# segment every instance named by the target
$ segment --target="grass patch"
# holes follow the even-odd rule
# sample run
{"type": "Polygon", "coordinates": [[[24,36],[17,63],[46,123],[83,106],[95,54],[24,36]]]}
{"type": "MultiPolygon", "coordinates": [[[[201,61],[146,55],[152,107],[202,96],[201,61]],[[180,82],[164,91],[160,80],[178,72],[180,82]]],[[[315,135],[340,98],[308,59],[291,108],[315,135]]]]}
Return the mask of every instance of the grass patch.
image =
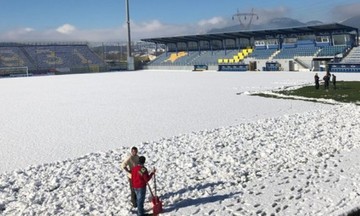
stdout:
{"type": "MultiPolygon", "coordinates": [[[[338,81],[336,89],[334,89],[331,82],[329,89],[324,89],[323,84],[319,89],[315,89],[315,86],[305,86],[298,89],[289,90],[273,91],[276,93],[288,96],[299,96],[308,98],[323,99],[332,99],[336,101],[348,103],[360,103],[360,81],[338,81]]],[[[267,95],[263,93],[259,93],[258,96],[263,96],[277,98],[276,96],[267,95]]]]}

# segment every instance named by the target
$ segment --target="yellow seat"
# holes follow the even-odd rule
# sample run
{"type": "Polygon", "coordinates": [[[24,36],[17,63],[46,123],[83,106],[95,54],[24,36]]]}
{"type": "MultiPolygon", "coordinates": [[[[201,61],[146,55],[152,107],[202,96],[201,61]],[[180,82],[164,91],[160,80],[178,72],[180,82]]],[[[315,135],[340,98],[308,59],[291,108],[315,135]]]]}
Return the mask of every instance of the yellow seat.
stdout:
{"type": "Polygon", "coordinates": [[[218,59],[218,63],[223,63],[223,59],[218,59]]]}
{"type": "Polygon", "coordinates": [[[243,56],[247,56],[248,54],[247,50],[243,50],[243,56]]]}
{"type": "Polygon", "coordinates": [[[173,63],[178,59],[183,57],[187,55],[187,52],[184,52],[183,51],[176,53],[172,53],[168,59],[165,61],[171,61],[173,63]]]}
{"type": "Polygon", "coordinates": [[[229,59],[229,63],[234,63],[234,59],[229,59]]]}
{"type": "Polygon", "coordinates": [[[224,59],[224,63],[228,63],[229,62],[228,59],[224,59]]]}

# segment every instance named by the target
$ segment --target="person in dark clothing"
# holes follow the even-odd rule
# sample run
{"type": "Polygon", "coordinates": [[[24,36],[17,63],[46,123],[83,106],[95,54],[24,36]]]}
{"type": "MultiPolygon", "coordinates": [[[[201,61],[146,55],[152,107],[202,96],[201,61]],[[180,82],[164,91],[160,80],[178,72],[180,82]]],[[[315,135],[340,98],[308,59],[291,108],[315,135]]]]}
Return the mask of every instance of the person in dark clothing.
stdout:
{"type": "Polygon", "coordinates": [[[318,89],[319,89],[319,77],[317,73],[316,73],[314,77],[315,83],[315,88],[318,89]]]}
{"type": "Polygon", "coordinates": [[[327,89],[329,88],[330,77],[327,73],[323,78],[324,82],[324,88],[327,89]]]}
{"type": "Polygon", "coordinates": [[[331,75],[330,70],[329,72],[330,68],[328,67],[327,66],[326,74],[323,79],[324,81],[324,85],[325,89],[329,89],[329,87],[331,75]]]}
{"type": "Polygon", "coordinates": [[[336,77],[333,73],[332,75],[332,78],[333,88],[336,89],[336,77]]]}
{"type": "Polygon", "coordinates": [[[328,66],[326,73],[326,77],[327,75],[330,79],[331,75],[331,74],[329,70],[329,67],[328,66]]]}

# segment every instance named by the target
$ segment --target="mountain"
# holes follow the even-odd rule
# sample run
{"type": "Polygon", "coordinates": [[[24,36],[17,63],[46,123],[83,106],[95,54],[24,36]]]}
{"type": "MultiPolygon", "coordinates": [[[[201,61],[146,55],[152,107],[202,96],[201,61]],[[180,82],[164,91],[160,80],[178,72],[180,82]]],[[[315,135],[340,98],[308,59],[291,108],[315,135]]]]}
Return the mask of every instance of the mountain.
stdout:
{"type": "MultiPolygon", "coordinates": [[[[251,26],[250,30],[259,30],[274,29],[287,28],[303,26],[312,25],[317,25],[324,24],[320,21],[310,21],[306,23],[304,23],[294,19],[286,17],[282,17],[280,18],[274,18],[263,24],[255,24],[251,26]]],[[[213,29],[208,32],[209,33],[213,33],[232,32],[245,30],[247,30],[243,28],[238,24],[239,25],[235,25],[222,28],[218,29],[213,29]]]]}
{"type": "MultiPolygon", "coordinates": [[[[305,26],[319,25],[324,24],[323,22],[316,20],[311,21],[304,23],[294,19],[286,17],[282,17],[278,18],[274,18],[265,23],[261,24],[253,24],[249,30],[259,30],[276,29],[287,28],[305,26]]],[[[247,29],[242,28],[239,24],[235,25],[229,26],[222,28],[216,29],[212,29],[207,33],[214,33],[233,32],[246,30],[247,29]]],[[[338,23],[360,29],[360,15],[359,15],[352,17],[338,23]]]]}
{"type": "Polygon", "coordinates": [[[352,17],[345,20],[341,22],[341,24],[349,26],[360,29],[360,15],[359,15],[352,17]]]}
{"type": "Polygon", "coordinates": [[[291,18],[283,17],[281,18],[276,18],[272,19],[267,23],[265,24],[263,29],[267,29],[282,28],[291,27],[304,26],[305,24],[297,20],[291,18]]]}

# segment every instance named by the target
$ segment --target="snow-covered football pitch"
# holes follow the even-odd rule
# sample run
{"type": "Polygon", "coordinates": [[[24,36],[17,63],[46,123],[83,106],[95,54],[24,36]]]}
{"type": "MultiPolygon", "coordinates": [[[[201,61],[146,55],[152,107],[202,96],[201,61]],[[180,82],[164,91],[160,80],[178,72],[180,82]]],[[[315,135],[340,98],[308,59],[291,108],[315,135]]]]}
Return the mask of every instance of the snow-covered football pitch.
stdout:
{"type": "MultiPolygon", "coordinates": [[[[345,104],[333,105],[295,100],[263,98],[240,93],[269,90],[290,86],[313,84],[313,72],[249,72],[243,73],[171,71],[138,71],[91,74],[0,79],[0,120],[0,159],[0,215],[85,215],[130,215],[135,214],[129,203],[129,191],[125,174],[120,169],[120,163],[128,155],[130,146],[138,146],[140,155],[146,155],[148,167],[157,167],[158,192],[164,203],[164,215],[336,215],[348,212],[359,204],[360,184],[359,159],[360,129],[360,110],[358,106],[345,104]]],[[[338,80],[360,80],[360,74],[337,74],[338,80]]],[[[146,209],[152,208],[147,202],[146,209]]]]}

